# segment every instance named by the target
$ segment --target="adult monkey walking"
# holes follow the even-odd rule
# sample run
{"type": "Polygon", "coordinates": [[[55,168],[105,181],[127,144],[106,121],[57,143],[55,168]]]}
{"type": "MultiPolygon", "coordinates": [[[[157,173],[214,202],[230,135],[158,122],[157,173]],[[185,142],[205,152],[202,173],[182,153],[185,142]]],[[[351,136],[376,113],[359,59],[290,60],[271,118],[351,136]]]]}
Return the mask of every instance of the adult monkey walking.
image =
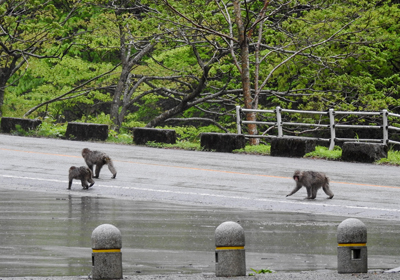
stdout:
{"type": "Polygon", "coordinates": [[[317,194],[318,189],[322,187],[325,193],[330,197],[327,198],[332,199],[334,195],[329,187],[329,178],[324,174],[326,173],[311,171],[304,171],[296,170],[293,175],[293,179],[296,181],[296,185],[292,192],[287,195],[287,197],[292,195],[298,191],[302,186],[305,186],[307,190],[307,199],[315,199],[317,194]]]}
{"type": "Polygon", "coordinates": [[[99,174],[102,167],[106,164],[108,168],[113,175],[111,178],[115,180],[117,172],[110,157],[106,154],[102,152],[98,151],[93,151],[85,147],[82,151],[82,156],[84,159],[87,165],[93,173],[93,165],[97,165],[96,166],[95,172],[93,178],[99,178],[99,174]]]}

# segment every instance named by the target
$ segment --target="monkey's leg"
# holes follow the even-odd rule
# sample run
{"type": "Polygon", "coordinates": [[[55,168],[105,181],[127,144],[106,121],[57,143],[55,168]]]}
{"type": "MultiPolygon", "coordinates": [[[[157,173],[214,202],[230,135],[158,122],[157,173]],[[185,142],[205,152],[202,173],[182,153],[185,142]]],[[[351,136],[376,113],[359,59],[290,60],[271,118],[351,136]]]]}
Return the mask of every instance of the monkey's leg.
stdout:
{"type": "Polygon", "coordinates": [[[114,166],[113,165],[112,161],[110,159],[107,164],[108,168],[113,175],[111,178],[114,179],[116,178],[117,172],[114,166]]]}
{"type": "Polygon", "coordinates": [[[310,189],[311,189],[311,197],[308,198],[310,199],[315,199],[317,195],[317,192],[319,187],[315,185],[312,185],[310,189]]]}
{"type": "Polygon", "coordinates": [[[297,192],[302,186],[301,184],[297,183],[296,182],[296,187],[292,190],[293,191],[286,196],[286,197],[290,196],[297,192]]]}
{"type": "Polygon", "coordinates": [[[86,161],[87,165],[92,172],[93,174],[93,164],[88,164],[86,161]]]}
{"type": "Polygon", "coordinates": [[[94,178],[99,178],[100,171],[104,164],[102,163],[98,163],[100,164],[96,164],[95,174],[96,175],[92,177],[94,178]]]}
{"type": "Polygon", "coordinates": [[[332,199],[334,195],[332,191],[331,191],[329,187],[329,183],[328,183],[324,185],[323,188],[324,192],[330,197],[327,198],[332,199]]]}
{"type": "Polygon", "coordinates": [[[88,182],[90,183],[89,188],[93,186],[95,182],[94,181],[92,178],[88,178],[88,182]]]}
{"type": "Polygon", "coordinates": [[[311,188],[307,187],[306,186],[307,192],[307,198],[311,198],[312,194],[311,192],[311,188]]]}
{"type": "Polygon", "coordinates": [[[87,179],[81,179],[81,184],[84,189],[88,189],[88,184],[86,180],[87,179]]]}

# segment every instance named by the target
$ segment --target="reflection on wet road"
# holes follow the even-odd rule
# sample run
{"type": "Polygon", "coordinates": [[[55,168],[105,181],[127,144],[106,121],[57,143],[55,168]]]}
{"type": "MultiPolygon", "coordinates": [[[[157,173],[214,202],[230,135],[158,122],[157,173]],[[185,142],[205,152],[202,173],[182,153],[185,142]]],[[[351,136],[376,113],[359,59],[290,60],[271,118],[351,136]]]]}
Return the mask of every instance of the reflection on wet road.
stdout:
{"type": "MultiPolygon", "coordinates": [[[[94,228],[103,223],[110,223],[121,229],[123,245],[122,249],[124,274],[131,275],[138,273],[175,273],[214,272],[214,230],[220,223],[231,220],[239,222],[245,229],[247,269],[253,268],[258,269],[269,268],[278,271],[336,269],[336,234],[337,226],[344,218],[340,217],[309,214],[278,213],[270,211],[259,211],[201,206],[177,205],[168,203],[81,196],[77,195],[46,193],[0,189],[0,276],[58,276],[87,275],[91,274],[91,234],[94,228]]],[[[397,258],[399,244],[393,244],[393,240],[398,240],[400,229],[389,221],[362,219],[368,229],[368,243],[369,269],[398,267],[397,258]]]]}

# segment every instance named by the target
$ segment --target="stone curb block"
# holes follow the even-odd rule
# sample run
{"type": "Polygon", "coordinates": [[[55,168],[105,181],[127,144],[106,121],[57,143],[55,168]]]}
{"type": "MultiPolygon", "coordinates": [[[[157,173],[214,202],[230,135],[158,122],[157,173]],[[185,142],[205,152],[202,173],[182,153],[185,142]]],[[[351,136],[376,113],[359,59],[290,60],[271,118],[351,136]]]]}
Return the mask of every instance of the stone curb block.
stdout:
{"type": "Polygon", "coordinates": [[[315,150],[317,142],[316,140],[305,139],[285,138],[274,138],[271,142],[271,156],[292,157],[296,157],[300,158],[305,156],[304,155],[315,150]]]}
{"type": "Polygon", "coordinates": [[[387,145],[382,144],[378,143],[373,143],[351,142],[344,142],[342,149],[342,153],[341,160],[349,162],[353,162],[372,163],[382,158],[387,158],[388,154],[388,149],[387,145]]]}
{"type": "Polygon", "coordinates": [[[241,149],[245,148],[246,140],[244,135],[237,134],[221,133],[203,133],[200,135],[201,139],[201,147],[205,150],[209,151],[214,150],[218,152],[231,152],[236,149],[241,149]]]}
{"type": "Polygon", "coordinates": [[[3,133],[9,133],[14,130],[16,130],[16,126],[19,124],[24,131],[33,130],[42,123],[42,121],[37,119],[25,119],[21,118],[3,117],[1,120],[1,129],[3,133]]]}
{"type": "Polygon", "coordinates": [[[89,140],[96,140],[103,141],[107,140],[108,136],[108,125],[88,123],[83,123],[69,122],[67,128],[66,133],[65,135],[67,139],[74,140],[86,141],[89,140]]]}
{"type": "Polygon", "coordinates": [[[143,145],[147,143],[148,142],[153,141],[158,143],[175,144],[176,142],[176,134],[175,130],[167,129],[146,128],[142,127],[138,127],[133,129],[133,141],[138,145],[143,145]]]}

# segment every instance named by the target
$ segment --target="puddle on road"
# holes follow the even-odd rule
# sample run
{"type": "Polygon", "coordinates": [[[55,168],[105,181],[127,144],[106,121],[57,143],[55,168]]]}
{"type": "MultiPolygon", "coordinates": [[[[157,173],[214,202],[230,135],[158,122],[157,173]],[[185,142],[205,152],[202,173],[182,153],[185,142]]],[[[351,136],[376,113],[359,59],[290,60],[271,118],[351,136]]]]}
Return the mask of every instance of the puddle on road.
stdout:
{"type": "MultiPolygon", "coordinates": [[[[246,267],[259,270],[267,268],[278,271],[321,270],[325,269],[336,270],[336,233],[338,224],[345,219],[341,217],[304,214],[278,213],[267,211],[252,211],[202,206],[177,205],[166,203],[115,199],[6,190],[0,190],[0,277],[43,276],[78,276],[91,274],[91,233],[99,224],[110,223],[119,228],[122,234],[123,275],[181,273],[215,273],[215,245],[214,236],[215,228],[224,221],[238,221],[245,230],[246,247],[246,267]]],[[[398,254],[400,227],[388,221],[363,220],[368,229],[368,263],[370,269],[385,269],[399,266],[398,254]]]]}

